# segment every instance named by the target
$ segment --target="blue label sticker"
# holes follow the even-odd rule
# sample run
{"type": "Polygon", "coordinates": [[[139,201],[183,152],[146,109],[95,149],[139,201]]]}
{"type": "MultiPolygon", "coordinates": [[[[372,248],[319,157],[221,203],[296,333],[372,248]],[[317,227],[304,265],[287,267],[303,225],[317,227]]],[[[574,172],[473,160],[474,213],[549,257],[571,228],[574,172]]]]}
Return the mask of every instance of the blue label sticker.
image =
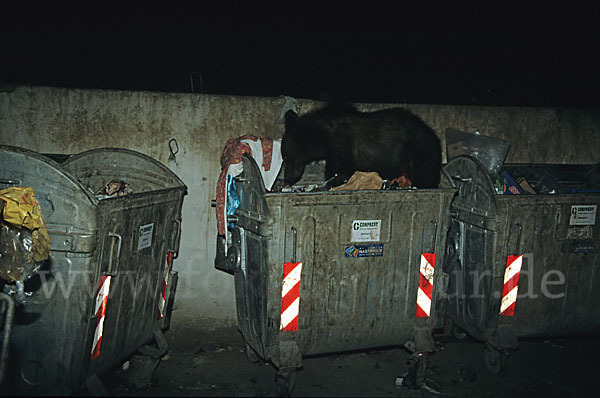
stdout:
{"type": "Polygon", "coordinates": [[[384,244],[368,244],[366,245],[354,245],[350,246],[345,249],[345,257],[352,257],[356,258],[369,257],[378,257],[383,256],[384,244]]]}

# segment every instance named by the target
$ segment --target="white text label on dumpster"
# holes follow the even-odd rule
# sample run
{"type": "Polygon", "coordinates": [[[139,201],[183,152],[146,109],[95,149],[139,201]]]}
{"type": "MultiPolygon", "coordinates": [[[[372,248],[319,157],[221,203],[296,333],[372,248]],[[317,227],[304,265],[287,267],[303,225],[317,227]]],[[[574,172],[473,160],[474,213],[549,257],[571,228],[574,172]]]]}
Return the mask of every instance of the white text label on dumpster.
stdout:
{"type": "Polygon", "coordinates": [[[569,225],[595,225],[597,205],[572,205],[569,225]]]}
{"type": "Polygon", "coordinates": [[[352,222],[351,241],[354,242],[371,242],[380,241],[381,220],[355,220],[352,222]]]}
{"type": "Polygon", "coordinates": [[[138,251],[151,246],[152,242],[152,237],[153,233],[154,223],[150,224],[148,224],[140,226],[139,238],[138,247],[138,251]]]}

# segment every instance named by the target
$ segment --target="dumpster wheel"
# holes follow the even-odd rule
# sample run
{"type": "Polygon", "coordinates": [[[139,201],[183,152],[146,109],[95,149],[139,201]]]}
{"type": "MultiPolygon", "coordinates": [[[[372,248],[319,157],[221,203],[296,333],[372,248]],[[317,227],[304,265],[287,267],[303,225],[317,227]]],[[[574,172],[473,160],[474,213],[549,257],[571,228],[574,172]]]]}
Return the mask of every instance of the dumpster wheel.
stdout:
{"type": "Polygon", "coordinates": [[[490,345],[486,345],[484,356],[484,360],[486,368],[493,374],[502,375],[506,374],[508,369],[508,359],[509,353],[501,351],[495,348],[490,345]]]}
{"type": "Polygon", "coordinates": [[[284,369],[279,369],[278,373],[275,375],[276,387],[276,396],[281,397],[290,397],[293,390],[295,386],[296,378],[296,368],[286,368],[284,369]]]}
{"type": "Polygon", "coordinates": [[[458,341],[464,341],[468,340],[469,336],[463,329],[458,326],[452,321],[451,320],[448,326],[449,330],[449,335],[454,339],[458,341]]]}
{"type": "Polygon", "coordinates": [[[427,365],[427,359],[424,353],[413,353],[409,358],[407,362],[409,367],[408,372],[406,376],[403,384],[410,389],[414,390],[418,390],[424,382],[426,373],[427,365]]]}

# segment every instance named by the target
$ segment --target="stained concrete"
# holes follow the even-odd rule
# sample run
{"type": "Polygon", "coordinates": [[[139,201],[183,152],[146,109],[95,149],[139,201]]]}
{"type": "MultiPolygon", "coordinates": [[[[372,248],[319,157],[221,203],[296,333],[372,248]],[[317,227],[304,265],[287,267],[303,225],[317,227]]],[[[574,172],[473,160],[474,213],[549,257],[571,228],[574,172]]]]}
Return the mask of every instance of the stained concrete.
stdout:
{"type": "MultiPolygon", "coordinates": [[[[173,324],[187,326],[207,321],[225,326],[235,324],[235,301],[232,277],[214,268],[216,217],[210,203],[215,196],[216,183],[220,168],[220,154],[227,140],[246,134],[280,138],[284,129],[278,120],[285,101],[284,97],[264,98],[172,93],[69,89],[21,86],[10,92],[0,92],[0,143],[23,147],[44,153],[70,154],[101,147],[122,147],[142,152],[157,159],[176,173],[189,188],[184,203],[180,253],[173,266],[179,273],[179,286],[176,300],[180,310],[174,315],[173,324]],[[172,157],[169,141],[175,138],[179,151],[172,157]]],[[[594,163],[600,161],[600,114],[598,110],[401,104],[358,104],[359,109],[367,111],[393,106],[406,106],[431,125],[442,140],[447,127],[468,131],[478,130],[485,134],[509,140],[513,143],[507,162],[594,163]]],[[[301,114],[322,105],[316,101],[299,99],[301,114]]]]}
{"type": "MultiPolygon", "coordinates": [[[[595,396],[600,385],[597,376],[597,360],[600,356],[600,336],[525,340],[508,358],[508,366],[505,375],[492,374],[485,366],[483,357],[484,347],[482,343],[471,341],[458,341],[438,336],[438,351],[429,356],[425,382],[417,391],[397,384],[397,378],[403,376],[407,369],[406,362],[409,355],[405,348],[393,347],[304,358],[303,367],[298,371],[292,396],[319,397],[329,396],[352,397],[368,396],[389,397],[532,397],[595,396]]],[[[134,371],[131,361],[126,372],[122,365],[101,379],[108,392],[117,396],[207,396],[224,397],[229,396],[266,397],[276,396],[274,377],[276,372],[272,365],[262,362],[252,363],[247,359],[241,337],[234,328],[209,331],[182,329],[169,331],[166,336],[171,346],[168,354],[159,364],[156,370],[144,386],[132,387],[128,381],[134,371]]],[[[82,391],[80,395],[87,395],[88,391],[82,391]]]]}

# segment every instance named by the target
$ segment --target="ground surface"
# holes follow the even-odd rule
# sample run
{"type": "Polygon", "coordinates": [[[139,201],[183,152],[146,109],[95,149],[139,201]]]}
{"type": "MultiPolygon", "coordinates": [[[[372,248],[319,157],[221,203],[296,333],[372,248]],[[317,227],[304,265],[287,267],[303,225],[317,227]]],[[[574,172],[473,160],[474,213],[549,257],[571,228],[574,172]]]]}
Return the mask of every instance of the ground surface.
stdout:
{"type": "MultiPolygon", "coordinates": [[[[483,363],[484,344],[472,341],[454,341],[444,338],[439,339],[440,350],[428,358],[428,367],[425,385],[417,391],[396,385],[397,379],[407,371],[406,361],[410,354],[402,347],[304,358],[303,367],[297,374],[293,396],[378,396],[401,397],[502,397],[597,396],[600,385],[598,370],[600,363],[600,336],[580,338],[558,338],[521,341],[520,348],[511,354],[507,373],[503,376],[491,374],[483,363]]],[[[132,387],[127,380],[132,371],[134,361],[130,361],[128,370],[118,369],[104,376],[102,380],[109,394],[120,396],[276,396],[274,378],[276,371],[274,367],[261,362],[253,364],[247,359],[240,334],[234,328],[208,333],[191,330],[171,330],[165,334],[169,345],[169,353],[160,362],[146,387],[132,387]]]]}

